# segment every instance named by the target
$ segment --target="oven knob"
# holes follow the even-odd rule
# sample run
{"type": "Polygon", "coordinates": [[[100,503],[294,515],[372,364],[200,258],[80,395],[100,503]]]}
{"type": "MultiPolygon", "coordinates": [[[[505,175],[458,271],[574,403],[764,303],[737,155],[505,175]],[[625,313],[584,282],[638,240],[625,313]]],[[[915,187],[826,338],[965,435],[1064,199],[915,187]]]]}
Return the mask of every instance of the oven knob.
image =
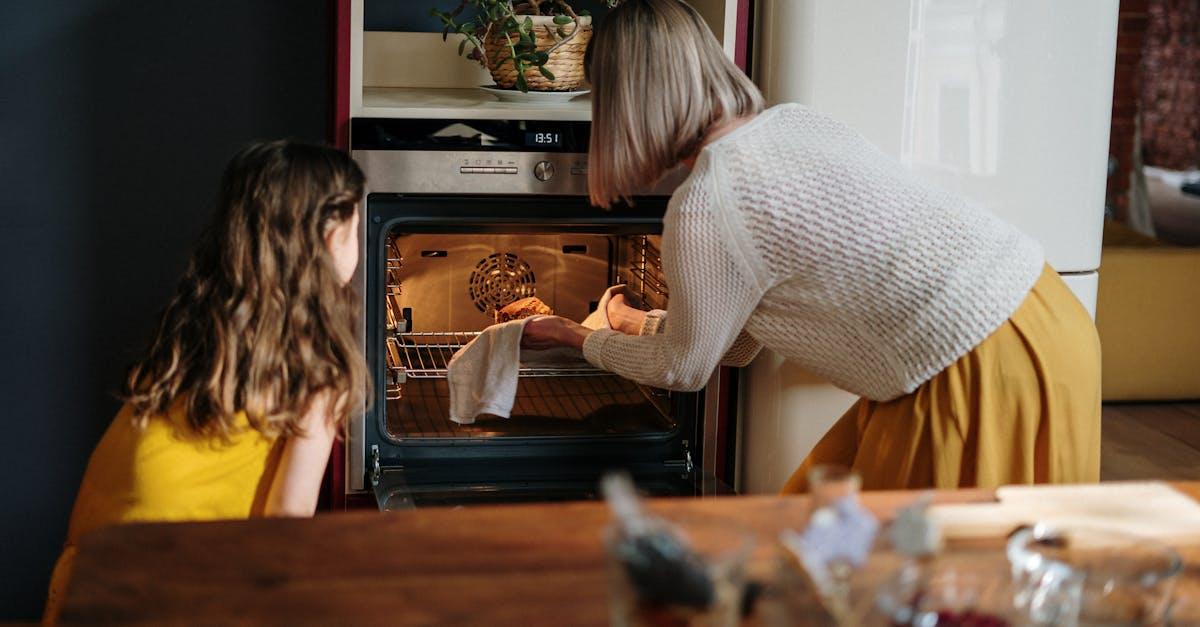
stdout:
{"type": "Polygon", "coordinates": [[[540,181],[546,182],[553,178],[555,171],[555,167],[553,163],[548,161],[539,161],[534,168],[534,176],[540,181]]]}

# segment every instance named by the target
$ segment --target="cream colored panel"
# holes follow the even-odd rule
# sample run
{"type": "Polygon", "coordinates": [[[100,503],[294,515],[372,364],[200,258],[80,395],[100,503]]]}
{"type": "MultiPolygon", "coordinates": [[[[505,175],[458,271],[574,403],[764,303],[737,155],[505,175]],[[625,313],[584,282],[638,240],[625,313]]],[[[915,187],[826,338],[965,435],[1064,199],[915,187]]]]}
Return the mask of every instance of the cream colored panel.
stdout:
{"type": "Polygon", "coordinates": [[[1105,190],[1118,0],[1056,0],[1048,3],[999,0],[765,0],[760,5],[761,44],[756,77],[770,102],[802,102],[846,122],[925,179],[978,201],[1044,243],[1049,262],[1060,272],[1090,271],[1098,267],[1105,190]]]}
{"type": "Polygon", "coordinates": [[[364,48],[363,87],[457,88],[474,87],[493,83],[488,72],[477,63],[459,56],[456,51],[463,36],[453,35],[444,43],[440,33],[403,32],[370,32],[363,33],[364,48]]]}
{"type": "Polygon", "coordinates": [[[1094,321],[1096,317],[1096,310],[1098,291],[1098,273],[1093,272],[1084,274],[1066,275],[1062,277],[1067,285],[1084,306],[1094,321]]]}
{"type": "MultiPolygon", "coordinates": [[[[349,96],[351,115],[358,115],[363,106],[362,99],[363,94],[364,20],[364,0],[351,0],[350,47],[350,73],[349,80],[350,92],[349,96]]],[[[340,89],[340,85],[335,85],[335,89],[340,89]]]]}
{"type": "Polygon", "coordinates": [[[741,438],[739,465],[739,491],[752,494],[777,492],[832,424],[857,400],[856,396],[836,388],[765,348],[751,365],[744,370],[740,424],[741,438]]]}
{"type": "Polygon", "coordinates": [[[702,15],[719,42],[721,42],[727,56],[734,59],[734,49],[736,41],[737,0],[691,0],[690,4],[702,15]]]}

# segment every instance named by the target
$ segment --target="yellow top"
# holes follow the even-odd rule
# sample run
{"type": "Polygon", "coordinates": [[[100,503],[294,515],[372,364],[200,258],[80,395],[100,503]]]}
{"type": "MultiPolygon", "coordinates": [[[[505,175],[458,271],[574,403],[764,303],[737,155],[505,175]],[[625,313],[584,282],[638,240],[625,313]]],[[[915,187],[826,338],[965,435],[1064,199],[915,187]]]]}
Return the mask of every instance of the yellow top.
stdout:
{"type": "Polygon", "coordinates": [[[99,527],[125,522],[242,519],[260,514],[277,467],[282,440],[265,436],[251,427],[245,413],[235,415],[236,432],[226,441],[195,436],[188,426],[181,402],[165,415],[151,418],[143,429],[134,425],[130,406],[123,406],[91,455],[71,516],[65,548],[52,576],[46,619],[53,620],[71,571],[76,542],[86,533],[99,527]]]}

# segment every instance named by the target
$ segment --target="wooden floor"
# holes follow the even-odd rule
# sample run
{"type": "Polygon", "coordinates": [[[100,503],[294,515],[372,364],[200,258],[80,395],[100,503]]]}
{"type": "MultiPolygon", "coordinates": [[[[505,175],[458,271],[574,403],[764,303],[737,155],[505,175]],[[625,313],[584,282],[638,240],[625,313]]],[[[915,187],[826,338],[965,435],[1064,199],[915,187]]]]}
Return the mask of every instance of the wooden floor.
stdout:
{"type": "Polygon", "coordinates": [[[1106,404],[1103,409],[1101,464],[1101,480],[1171,479],[1180,480],[1200,480],[1200,402],[1192,403],[1164,403],[1106,404]]]}

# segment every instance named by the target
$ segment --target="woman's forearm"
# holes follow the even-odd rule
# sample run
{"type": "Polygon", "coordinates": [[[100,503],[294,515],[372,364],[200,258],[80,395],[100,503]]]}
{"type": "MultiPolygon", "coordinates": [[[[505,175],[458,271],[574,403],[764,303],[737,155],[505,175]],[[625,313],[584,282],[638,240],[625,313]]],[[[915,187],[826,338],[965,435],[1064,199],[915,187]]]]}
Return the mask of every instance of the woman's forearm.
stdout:
{"type": "Polygon", "coordinates": [[[560,336],[560,343],[565,346],[575,348],[582,351],[585,340],[592,332],[592,330],[575,323],[563,325],[560,336]]]}

